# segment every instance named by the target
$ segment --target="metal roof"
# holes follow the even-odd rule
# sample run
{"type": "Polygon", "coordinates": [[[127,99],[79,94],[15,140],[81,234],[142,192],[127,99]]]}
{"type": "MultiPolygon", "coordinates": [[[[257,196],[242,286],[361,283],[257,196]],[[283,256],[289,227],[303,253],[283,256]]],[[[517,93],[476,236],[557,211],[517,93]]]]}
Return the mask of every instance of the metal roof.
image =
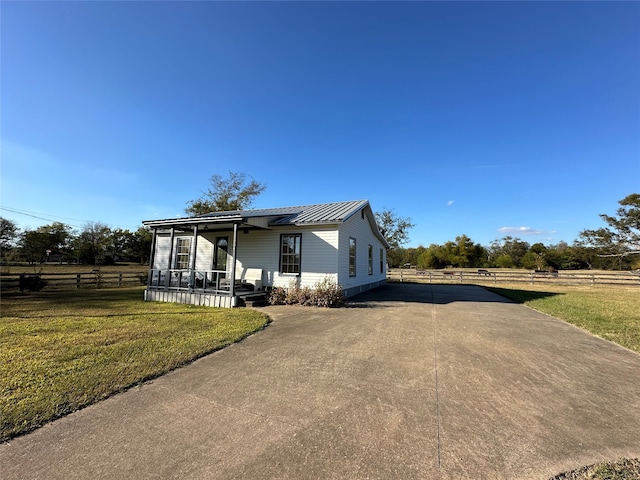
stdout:
{"type": "Polygon", "coordinates": [[[222,212],[215,212],[195,217],[199,219],[222,220],[236,217],[245,218],[266,217],[270,218],[270,224],[277,225],[286,225],[290,224],[299,225],[304,224],[335,223],[339,223],[343,222],[355,213],[368,204],[367,200],[340,202],[300,206],[284,207],[267,209],[241,210],[222,212]]]}
{"type": "Polygon", "coordinates": [[[301,207],[300,210],[272,222],[274,225],[291,224],[299,225],[304,224],[333,223],[342,223],[355,213],[368,204],[367,200],[354,201],[331,203],[311,205],[301,207]]]}
{"type": "Polygon", "coordinates": [[[354,214],[366,207],[367,217],[375,234],[386,246],[387,243],[377,227],[373,213],[367,200],[350,201],[264,209],[242,210],[215,212],[194,217],[144,221],[143,224],[152,228],[185,227],[189,228],[195,225],[210,227],[214,225],[223,226],[229,226],[234,223],[256,228],[261,224],[249,219],[263,218],[265,222],[262,228],[269,226],[304,225],[335,224],[343,223],[354,214]]]}

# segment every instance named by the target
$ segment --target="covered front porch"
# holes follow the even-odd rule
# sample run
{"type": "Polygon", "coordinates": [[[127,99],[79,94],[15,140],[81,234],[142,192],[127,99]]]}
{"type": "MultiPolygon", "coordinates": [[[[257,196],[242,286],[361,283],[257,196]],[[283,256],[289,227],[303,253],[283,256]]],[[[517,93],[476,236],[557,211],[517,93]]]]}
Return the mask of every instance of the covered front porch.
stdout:
{"type": "Polygon", "coordinates": [[[256,222],[229,216],[222,219],[218,218],[214,219],[202,217],[145,222],[153,231],[150,266],[144,298],[147,301],[159,301],[228,308],[243,306],[260,300],[266,301],[262,277],[264,271],[259,268],[242,268],[237,256],[239,231],[246,235],[251,230],[261,230],[266,227],[256,222]]]}
{"type": "Polygon", "coordinates": [[[228,308],[243,306],[249,300],[255,300],[264,295],[261,280],[257,279],[255,272],[253,278],[239,278],[232,283],[231,279],[236,275],[225,270],[157,269],[150,269],[144,300],[151,301],[159,301],[228,308]]]}

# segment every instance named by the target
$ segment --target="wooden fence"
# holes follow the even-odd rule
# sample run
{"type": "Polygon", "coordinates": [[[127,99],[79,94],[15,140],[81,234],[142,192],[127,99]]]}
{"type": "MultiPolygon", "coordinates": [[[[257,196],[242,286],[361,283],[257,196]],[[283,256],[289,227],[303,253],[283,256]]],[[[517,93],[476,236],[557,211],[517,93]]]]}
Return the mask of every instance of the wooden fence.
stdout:
{"type": "Polygon", "coordinates": [[[40,273],[0,273],[0,287],[3,292],[14,291],[20,291],[21,285],[25,291],[29,291],[28,284],[37,280],[32,277],[38,277],[46,283],[44,287],[44,291],[55,290],[70,289],[93,288],[107,288],[142,285],[146,285],[147,281],[147,273],[135,272],[102,272],[98,270],[90,272],[40,273]]]}
{"type": "Polygon", "coordinates": [[[387,274],[387,280],[393,282],[442,283],[458,283],[496,285],[500,283],[556,284],[567,285],[585,285],[640,286],[640,274],[625,272],[599,273],[583,272],[537,272],[478,270],[433,270],[397,269],[390,269],[387,274]]]}

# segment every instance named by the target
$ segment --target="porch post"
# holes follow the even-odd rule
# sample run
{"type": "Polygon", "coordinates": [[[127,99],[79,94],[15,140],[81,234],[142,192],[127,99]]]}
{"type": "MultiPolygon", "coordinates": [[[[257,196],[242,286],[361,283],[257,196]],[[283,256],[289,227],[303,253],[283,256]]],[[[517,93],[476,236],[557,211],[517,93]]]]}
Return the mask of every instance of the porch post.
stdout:
{"type": "Polygon", "coordinates": [[[151,286],[152,281],[155,258],[156,239],[157,229],[153,227],[152,232],[152,237],[151,248],[149,258],[149,271],[147,285],[148,287],[151,286]]]}
{"type": "Polygon", "coordinates": [[[197,223],[194,227],[194,232],[193,236],[192,249],[191,263],[190,268],[191,268],[190,277],[190,284],[192,289],[195,288],[195,275],[196,261],[197,249],[198,227],[197,223]]]}
{"type": "Polygon", "coordinates": [[[232,299],[235,295],[235,280],[236,266],[237,244],[237,239],[238,227],[237,223],[233,223],[233,259],[231,269],[230,295],[232,299]]]}
{"type": "Polygon", "coordinates": [[[174,244],[175,228],[171,226],[170,233],[170,246],[168,263],[166,276],[165,277],[165,290],[168,290],[171,281],[170,272],[172,265],[173,254],[174,248],[174,244]]]}

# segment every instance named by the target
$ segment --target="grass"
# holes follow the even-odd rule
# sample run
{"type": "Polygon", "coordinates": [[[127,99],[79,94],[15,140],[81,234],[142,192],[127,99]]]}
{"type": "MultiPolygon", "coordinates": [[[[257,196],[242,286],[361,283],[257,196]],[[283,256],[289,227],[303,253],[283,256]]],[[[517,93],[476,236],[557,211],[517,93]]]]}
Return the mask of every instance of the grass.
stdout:
{"type": "Polygon", "coordinates": [[[268,324],[267,315],[248,309],[219,309],[167,303],[144,302],[142,298],[144,287],[54,292],[23,295],[3,295],[0,319],[0,442],[30,431],[45,423],[174,369],[204,355],[240,340],[268,324]]]}
{"type": "Polygon", "coordinates": [[[526,289],[514,286],[506,288],[486,287],[490,290],[510,299],[568,322],[604,339],[612,341],[636,352],[640,353],[640,289],[636,287],[613,287],[605,286],[587,287],[544,285],[527,285],[526,289]]]}
{"type": "Polygon", "coordinates": [[[640,459],[623,459],[612,462],[606,462],[587,466],[555,476],[550,480],[640,480],[640,459]]]}

